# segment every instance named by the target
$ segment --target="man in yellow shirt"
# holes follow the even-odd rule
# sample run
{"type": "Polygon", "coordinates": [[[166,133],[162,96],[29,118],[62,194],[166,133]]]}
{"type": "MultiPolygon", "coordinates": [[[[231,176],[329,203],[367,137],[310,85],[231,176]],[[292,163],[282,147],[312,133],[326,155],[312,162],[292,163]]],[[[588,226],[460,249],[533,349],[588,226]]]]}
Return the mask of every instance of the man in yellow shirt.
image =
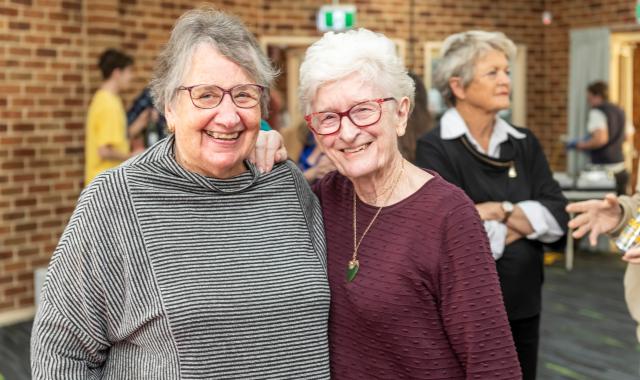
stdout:
{"type": "Polygon", "coordinates": [[[85,186],[89,184],[97,175],[106,170],[118,165],[132,156],[128,139],[128,134],[138,134],[146,125],[145,120],[137,120],[128,131],[125,111],[119,93],[128,87],[133,75],[132,68],[134,58],[114,49],[108,49],[100,56],[98,64],[104,80],[101,86],[94,95],[89,108],[86,125],[85,150],[85,186]]]}

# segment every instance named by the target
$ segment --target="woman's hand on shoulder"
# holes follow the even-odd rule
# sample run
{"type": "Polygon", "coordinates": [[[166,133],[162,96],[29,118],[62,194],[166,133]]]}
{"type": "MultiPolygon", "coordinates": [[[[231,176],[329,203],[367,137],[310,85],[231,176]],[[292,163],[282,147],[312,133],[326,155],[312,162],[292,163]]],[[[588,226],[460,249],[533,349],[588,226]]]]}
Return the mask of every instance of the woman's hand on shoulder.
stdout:
{"type": "Polygon", "coordinates": [[[275,164],[285,161],[288,156],[282,136],[279,132],[273,130],[269,131],[259,131],[255,146],[248,159],[251,162],[257,166],[261,173],[265,173],[270,172],[275,164]]]}

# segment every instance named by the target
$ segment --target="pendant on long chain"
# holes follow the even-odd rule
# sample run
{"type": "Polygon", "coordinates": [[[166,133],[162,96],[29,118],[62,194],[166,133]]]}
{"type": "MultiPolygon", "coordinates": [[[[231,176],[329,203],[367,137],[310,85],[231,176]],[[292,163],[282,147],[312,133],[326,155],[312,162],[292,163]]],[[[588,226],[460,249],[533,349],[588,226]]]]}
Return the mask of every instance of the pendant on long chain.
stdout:
{"type": "Polygon", "coordinates": [[[356,276],[358,272],[359,266],[359,261],[357,260],[350,260],[348,264],[347,273],[347,280],[348,282],[352,282],[356,276]]]}
{"type": "Polygon", "coordinates": [[[517,176],[517,172],[515,166],[515,164],[513,164],[509,167],[508,174],[509,178],[516,178],[517,176]]]}

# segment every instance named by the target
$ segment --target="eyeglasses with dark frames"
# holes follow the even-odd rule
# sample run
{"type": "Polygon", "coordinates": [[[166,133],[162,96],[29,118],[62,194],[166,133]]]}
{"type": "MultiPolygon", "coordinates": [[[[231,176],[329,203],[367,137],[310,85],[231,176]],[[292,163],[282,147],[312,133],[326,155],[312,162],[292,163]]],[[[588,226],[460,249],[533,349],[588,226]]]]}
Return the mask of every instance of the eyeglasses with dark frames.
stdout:
{"type": "Polygon", "coordinates": [[[255,84],[243,84],[235,86],[230,89],[225,89],[215,85],[207,84],[200,84],[187,87],[183,86],[177,87],[179,91],[183,90],[188,91],[193,104],[196,108],[209,109],[217,107],[222,101],[225,95],[229,94],[233,103],[240,108],[252,108],[259,104],[262,95],[265,89],[263,86],[255,84]]]}
{"type": "Polygon", "coordinates": [[[309,114],[304,117],[307,123],[308,127],[312,129],[317,135],[328,135],[336,132],[341,128],[342,118],[346,116],[356,127],[367,127],[376,123],[380,120],[382,113],[382,103],[396,99],[392,97],[382,98],[369,100],[358,103],[343,112],[318,112],[309,114]]]}

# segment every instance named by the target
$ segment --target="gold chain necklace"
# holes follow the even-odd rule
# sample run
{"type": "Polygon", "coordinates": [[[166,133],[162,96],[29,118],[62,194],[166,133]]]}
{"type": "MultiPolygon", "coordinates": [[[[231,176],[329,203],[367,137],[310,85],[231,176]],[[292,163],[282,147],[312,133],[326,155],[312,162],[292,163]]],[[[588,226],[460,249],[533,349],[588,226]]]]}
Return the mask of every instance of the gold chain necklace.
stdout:
{"type": "Polygon", "coordinates": [[[351,260],[348,262],[347,275],[347,281],[350,282],[354,280],[359,270],[359,262],[357,258],[358,254],[358,250],[365,236],[376,220],[385,205],[389,200],[395,189],[404,171],[404,159],[402,159],[402,166],[401,170],[390,189],[391,190],[382,205],[378,209],[366,228],[358,242],[357,239],[357,230],[356,193],[354,187],[353,196],[353,252],[351,260]]]}

